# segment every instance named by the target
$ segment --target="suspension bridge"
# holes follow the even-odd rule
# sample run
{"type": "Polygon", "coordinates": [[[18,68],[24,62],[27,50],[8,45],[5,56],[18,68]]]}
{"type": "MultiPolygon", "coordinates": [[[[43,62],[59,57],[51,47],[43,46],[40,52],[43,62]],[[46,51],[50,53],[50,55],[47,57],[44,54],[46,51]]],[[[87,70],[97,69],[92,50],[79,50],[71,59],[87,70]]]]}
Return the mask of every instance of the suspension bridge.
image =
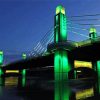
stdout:
{"type": "MultiPolygon", "coordinates": [[[[68,20],[65,14],[65,8],[62,6],[58,6],[56,9],[55,19],[54,20],[54,27],[51,27],[48,31],[38,43],[34,46],[32,51],[26,56],[26,54],[23,54],[23,60],[21,60],[4,65],[3,64],[3,54],[2,50],[0,53],[1,57],[1,60],[0,75],[3,75],[7,73],[12,72],[11,70],[13,70],[17,73],[21,72],[22,73],[25,75],[27,69],[30,70],[30,69],[43,68],[47,68],[50,66],[54,66],[55,78],[57,80],[68,79],[68,73],[71,69],[75,68],[84,67],[88,67],[95,70],[97,72],[98,76],[100,76],[100,72],[99,74],[100,68],[100,54],[98,53],[100,50],[99,45],[100,47],[100,37],[97,32],[95,27],[100,25],[94,24],[85,24],[75,23],[75,21],[92,20],[99,20],[97,19],[90,19],[68,20]],[[68,40],[68,37],[70,33],[73,33],[73,37],[74,39],[74,35],[80,36],[85,38],[85,40],[79,41],[68,40]],[[90,28],[89,29],[81,27],[85,25],[90,26],[90,28]],[[79,30],[79,32],[75,31],[78,30],[79,30]],[[15,71],[16,70],[18,71],[15,71]]],[[[83,17],[81,16],[72,16],[72,18],[75,17],[83,17]]],[[[89,15],[84,15],[87,16],[91,16],[89,15]]],[[[75,77],[77,76],[75,75],[74,75],[75,77]]],[[[76,72],[75,73],[76,75],[76,72]]]]}

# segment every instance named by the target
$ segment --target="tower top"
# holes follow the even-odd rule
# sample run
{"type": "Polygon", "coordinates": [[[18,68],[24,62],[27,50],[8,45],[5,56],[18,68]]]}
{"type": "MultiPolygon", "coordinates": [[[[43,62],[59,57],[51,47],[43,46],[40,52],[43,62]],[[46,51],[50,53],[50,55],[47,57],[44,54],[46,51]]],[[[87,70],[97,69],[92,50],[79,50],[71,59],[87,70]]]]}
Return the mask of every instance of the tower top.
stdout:
{"type": "Polygon", "coordinates": [[[0,54],[3,54],[3,51],[0,51],[0,54]]]}
{"type": "Polygon", "coordinates": [[[24,52],[22,55],[23,60],[24,59],[26,59],[26,54],[24,52]]]}
{"type": "Polygon", "coordinates": [[[65,8],[61,5],[60,5],[56,7],[56,14],[57,14],[61,13],[65,15],[65,8]]]}
{"type": "Polygon", "coordinates": [[[96,33],[96,28],[95,27],[91,27],[89,31],[89,33],[96,33]]]}

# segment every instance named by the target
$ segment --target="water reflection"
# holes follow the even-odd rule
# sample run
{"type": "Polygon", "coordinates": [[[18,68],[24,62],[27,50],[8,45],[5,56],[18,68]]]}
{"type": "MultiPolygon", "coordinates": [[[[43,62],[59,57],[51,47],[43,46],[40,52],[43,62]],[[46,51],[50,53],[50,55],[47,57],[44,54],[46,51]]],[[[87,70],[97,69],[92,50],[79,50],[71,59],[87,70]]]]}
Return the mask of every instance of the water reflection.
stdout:
{"type": "Polygon", "coordinates": [[[0,82],[1,84],[0,85],[2,85],[6,87],[12,86],[16,86],[16,87],[20,85],[20,86],[24,87],[26,83],[26,77],[6,77],[4,78],[0,78],[0,82]]]}
{"type": "Polygon", "coordinates": [[[26,76],[23,76],[22,79],[22,87],[25,87],[26,83],[26,76]]]}
{"type": "Polygon", "coordinates": [[[100,77],[99,77],[96,84],[96,89],[100,95],[100,77]]]}
{"type": "Polygon", "coordinates": [[[66,82],[61,81],[59,82],[55,82],[55,100],[69,100],[70,98],[70,93],[71,91],[69,87],[68,88],[68,83],[66,82]]]}
{"type": "Polygon", "coordinates": [[[0,76],[0,97],[2,94],[2,90],[3,80],[0,76]]]}
{"type": "Polygon", "coordinates": [[[5,82],[4,86],[6,87],[7,86],[17,86],[18,84],[18,77],[5,77],[5,82]]]}
{"type": "Polygon", "coordinates": [[[87,99],[88,100],[88,98],[96,98],[97,94],[98,96],[100,92],[100,79],[97,79],[99,80],[95,83],[96,82],[91,83],[90,80],[83,80],[79,81],[81,80],[79,79],[75,80],[72,80],[71,82],[67,80],[67,82],[64,82],[63,80],[59,82],[55,82],[55,95],[54,100],[81,100],[85,99],[83,100],[87,99]]]}
{"type": "Polygon", "coordinates": [[[0,96],[0,100],[21,100],[18,98],[22,98],[24,100],[40,100],[39,98],[46,100],[81,100],[85,99],[83,100],[90,98],[96,98],[96,96],[99,96],[100,90],[100,79],[98,79],[98,80],[95,84],[90,82],[91,81],[87,82],[84,80],[73,80],[69,81],[67,80],[66,82],[62,80],[63,81],[57,82],[59,81],[55,82],[47,80],[45,80],[45,81],[39,78],[29,77],[30,78],[22,77],[3,77],[5,78],[0,78],[0,96]],[[6,97],[6,99],[1,99],[1,98],[5,98],[5,94],[5,93],[11,96],[8,97],[6,97]],[[13,96],[18,99],[10,99],[13,97],[12,96],[13,96]],[[11,98],[9,99],[7,99],[7,98],[11,98]],[[54,93],[54,98],[53,96],[54,93]],[[54,88],[53,86],[54,84],[54,88]]]}
{"type": "Polygon", "coordinates": [[[86,99],[86,98],[94,96],[94,88],[92,86],[91,88],[78,91],[77,91],[75,96],[76,100],[79,100],[86,99]]]}

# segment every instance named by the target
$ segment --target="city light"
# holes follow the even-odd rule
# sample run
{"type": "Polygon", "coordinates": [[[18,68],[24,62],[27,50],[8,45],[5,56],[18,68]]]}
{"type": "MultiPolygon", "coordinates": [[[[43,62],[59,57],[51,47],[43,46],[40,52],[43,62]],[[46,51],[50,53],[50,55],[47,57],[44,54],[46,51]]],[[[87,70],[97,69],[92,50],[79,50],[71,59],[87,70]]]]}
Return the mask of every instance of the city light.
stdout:
{"type": "Polygon", "coordinates": [[[75,68],[81,67],[85,67],[92,68],[92,62],[81,61],[75,60],[74,63],[75,68]]]}
{"type": "Polygon", "coordinates": [[[19,70],[6,70],[5,72],[6,74],[9,73],[19,73],[19,70]]]}

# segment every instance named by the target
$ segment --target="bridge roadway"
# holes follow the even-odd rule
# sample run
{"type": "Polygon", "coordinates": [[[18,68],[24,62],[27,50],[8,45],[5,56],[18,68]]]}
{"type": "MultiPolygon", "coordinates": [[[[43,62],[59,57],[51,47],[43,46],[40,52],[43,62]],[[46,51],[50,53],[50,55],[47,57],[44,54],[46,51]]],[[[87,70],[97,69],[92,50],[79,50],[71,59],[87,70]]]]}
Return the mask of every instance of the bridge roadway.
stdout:
{"type": "Polygon", "coordinates": [[[59,44],[52,43],[48,45],[47,49],[49,53],[46,55],[37,57],[29,58],[29,59],[27,58],[26,60],[22,60],[15,62],[9,64],[5,66],[3,66],[3,69],[20,69],[18,70],[25,69],[31,69],[35,68],[33,69],[40,67],[53,66],[54,62],[54,53],[56,49],[60,49],[63,48],[68,51],[69,55],[70,60],[71,59],[80,60],[89,61],[100,60],[100,37],[99,37],[95,39],[90,39],[83,41],[79,42],[67,41],[61,43],[57,43],[59,44]]]}

